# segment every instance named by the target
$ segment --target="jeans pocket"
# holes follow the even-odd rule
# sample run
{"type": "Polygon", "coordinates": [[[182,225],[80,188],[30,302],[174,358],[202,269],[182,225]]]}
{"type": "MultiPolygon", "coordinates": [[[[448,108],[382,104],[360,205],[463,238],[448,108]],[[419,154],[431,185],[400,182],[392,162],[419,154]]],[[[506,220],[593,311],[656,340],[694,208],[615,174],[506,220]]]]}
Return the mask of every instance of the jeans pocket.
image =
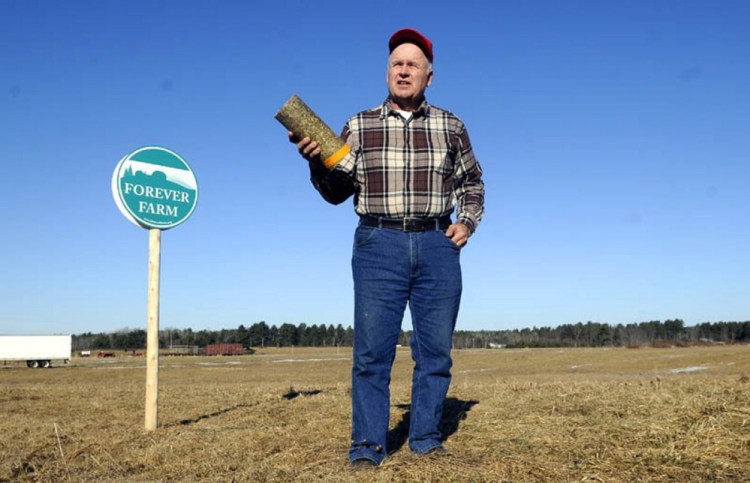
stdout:
{"type": "Polygon", "coordinates": [[[452,248],[456,250],[456,251],[460,251],[462,247],[461,247],[454,242],[451,238],[445,235],[445,232],[441,232],[442,236],[447,244],[452,248]]]}
{"type": "Polygon", "coordinates": [[[354,247],[361,247],[367,244],[371,240],[378,229],[374,227],[365,226],[359,225],[355,231],[354,240],[354,247]]]}

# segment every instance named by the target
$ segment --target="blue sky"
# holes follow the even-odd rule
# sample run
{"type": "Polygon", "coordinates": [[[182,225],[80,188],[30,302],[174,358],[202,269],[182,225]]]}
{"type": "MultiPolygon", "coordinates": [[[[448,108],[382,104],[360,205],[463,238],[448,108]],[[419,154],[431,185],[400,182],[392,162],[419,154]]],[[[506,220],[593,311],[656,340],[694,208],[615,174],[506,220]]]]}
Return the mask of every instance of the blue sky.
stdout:
{"type": "Polygon", "coordinates": [[[468,330],[515,328],[592,321],[615,324],[681,318],[688,324],[749,319],[750,212],[747,193],[750,155],[750,1],[543,1],[201,2],[0,1],[0,334],[82,333],[146,327],[148,232],[129,223],[117,209],[109,187],[113,170],[122,157],[145,144],[172,148],[190,163],[198,179],[200,199],[192,218],[162,235],[161,327],[229,328],[256,323],[352,324],[351,242],[356,219],[350,201],[336,207],[326,204],[310,186],[307,168],[273,116],[290,95],[296,92],[337,131],[352,113],[378,105],[386,96],[385,71],[388,37],[400,27],[418,28],[435,42],[435,78],[427,94],[432,103],[455,112],[465,121],[485,175],[487,199],[485,220],[462,254],[465,288],[458,328],[468,330]]]}

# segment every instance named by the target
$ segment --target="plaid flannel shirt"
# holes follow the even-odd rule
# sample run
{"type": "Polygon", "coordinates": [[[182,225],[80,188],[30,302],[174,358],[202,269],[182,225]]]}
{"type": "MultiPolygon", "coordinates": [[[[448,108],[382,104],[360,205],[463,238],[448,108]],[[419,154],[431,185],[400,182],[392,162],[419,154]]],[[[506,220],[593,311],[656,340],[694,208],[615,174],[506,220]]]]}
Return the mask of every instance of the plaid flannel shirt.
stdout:
{"type": "Polygon", "coordinates": [[[462,121],[452,113],[424,102],[408,121],[386,101],[383,105],[361,112],[348,120],[341,136],[353,149],[334,169],[329,171],[321,166],[311,164],[311,179],[315,187],[327,201],[337,205],[353,194],[355,210],[358,214],[392,219],[441,217],[451,214],[457,206],[457,221],[466,224],[472,233],[477,227],[484,212],[484,187],[481,168],[474,155],[467,131],[462,121]]]}

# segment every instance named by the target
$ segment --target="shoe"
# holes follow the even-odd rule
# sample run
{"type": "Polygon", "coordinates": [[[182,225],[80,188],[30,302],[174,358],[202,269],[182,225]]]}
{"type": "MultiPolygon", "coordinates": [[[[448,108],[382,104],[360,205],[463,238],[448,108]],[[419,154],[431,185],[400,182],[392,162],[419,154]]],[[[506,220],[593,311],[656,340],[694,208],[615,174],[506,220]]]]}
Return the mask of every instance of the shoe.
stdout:
{"type": "Polygon", "coordinates": [[[448,454],[447,450],[441,445],[442,446],[437,446],[432,448],[423,454],[426,456],[430,456],[439,457],[447,456],[448,454]]]}
{"type": "Polygon", "coordinates": [[[368,458],[359,458],[355,459],[350,462],[350,468],[353,470],[364,470],[376,468],[378,465],[378,463],[368,458]]]}

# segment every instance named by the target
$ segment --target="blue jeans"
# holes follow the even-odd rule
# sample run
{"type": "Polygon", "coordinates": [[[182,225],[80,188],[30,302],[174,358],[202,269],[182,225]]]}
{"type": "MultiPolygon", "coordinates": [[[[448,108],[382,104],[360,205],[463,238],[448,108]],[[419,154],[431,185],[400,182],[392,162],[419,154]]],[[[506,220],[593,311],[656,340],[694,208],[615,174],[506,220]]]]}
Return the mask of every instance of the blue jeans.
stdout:
{"type": "Polygon", "coordinates": [[[387,456],[386,439],[389,426],[390,400],[389,383],[404,311],[408,302],[411,313],[413,330],[411,350],[414,363],[409,439],[411,451],[425,453],[442,444],[442,436],[438,428],[442,414],[443,405],[450,383],[452,337],[459,308],[462,287],[460,263],[460,248],[441,231],[409,232],[374,227],[358,226],[355,235],[352,262],[355,296],[354,342],[352,378],[352,443],[349,453],[350,460],[367,458],[379,463],[387,456]]]}

